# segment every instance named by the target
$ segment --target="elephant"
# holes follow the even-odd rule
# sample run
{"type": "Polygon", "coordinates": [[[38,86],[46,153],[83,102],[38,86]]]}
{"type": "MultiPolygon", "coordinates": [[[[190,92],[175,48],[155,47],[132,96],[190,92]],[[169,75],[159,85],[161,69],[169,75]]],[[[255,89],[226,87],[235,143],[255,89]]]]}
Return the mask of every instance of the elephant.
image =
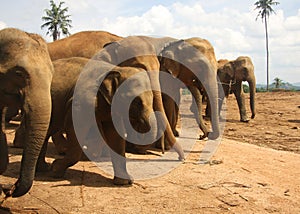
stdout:
{"type": "MultiPolygon", "coordinates": [[[[254,66],[250,57],[246,56],[240,56],[235,60],[230,61],[222,59],[218,61],[218,69],[217,74],[221,82],[224,92],[224,93],[227,98],[229,94],[233,92],[236,98],[238,104],[240,116],[240,122],[248,122],[249,120],[247,116],[245,105],[245,99],[242,84],[243,81],[247,81],[249,85],[250,93],[250,106],[252,114],[250,119],[254,119],[256,114],[255,107],[256,78],[254,72],[254,66]]],[[[221,109],[224,98],[224,96],[220,96],[219,108],[221,109]]]]}
{"type": "MultiPolygon", "coordinates": [[[[27,130],[24,137],[24,146],[19,177],[15,184],[5,189],[4,191],[7,197],[19,197],[27,193],[30,189],[33,183],[37,160],[47,133],[51,115],[51,101],[50,88],[53,72],[53,66],[48,51],[46,42],[38,35],[29,33],[13,28],[5,28],[0,31],[0,109],[2,110],[5,106],[14,108],[17,107],[24,110],[24,122],[27,130]]],[[[3,173],[7,167],[8,161],[7,143],[1,126],[0,151],[0,172],[3,173]]]]}
{"type": "MultiPolygon", "coordinates": [[[[113,112],[111,108],[113,97],[121,84],[126,81],[128,85],[127,90],[120,92],[122,99],[127,100],[132,98],[138,88],[144,89],[144,91],[133,99],[129,109],[129,117],[130,123],[137,132],[145,133],[152,129],[152,138],[156,137],[156,129],[155,120],[151,119],[151,115],[154,114],[153,107],[153,95],[151,90],[149,77],[144,69],[131,67],[120,67],[101,61],[90,60],[86,58],[72,57],[73,58],[60,59],[53,62],[54,69],[55,71],[51,87],[52,103],[52,112],[50,125],[43,149],[39,158],[39,162],[40,170],[44,170],[48,165],[45,161],[45,154],[49,137],[55,134],[61,134],[62,131],[66,132],[66,149],[64,159],[56,159],[51,166],[52,174],[56,177],[62,177],[67,168],[77,163],[80,159],[82,155],[82,149],[85,148],[85,152],[90,159],[93,152],[101,150],[101,142],[79,146],[78,137],[83,136],[84,140],[89,142],[89,134],[90,128],[83,125],[80,128],[81,133],[76,132],[74,125],[74,108],[72,111],[72,101],[76,102],[74,96],[74,87],[80,87],[79,96],[86,97],[92,97],[91,91],[87,90],[87,85],[92,85],[98,82],[102,78],[103,80],[96,94],[96,102],[89,103],[95,107],[95,116],[99,130],[103,137],[106,143],[111,149],[111,154],[114,171],[114,184],[121,185],[131,184],[133,180],[126,170],[125,147],[125,137],[120,135],[116,130],[113,121],[112,114],[119,114],[119,112],[113,112]],[[82,75],[82,70],[91,74],[84,78],[82,82],[78,81],[79,75],[82,75]],[[105,74],[104,71],[110,71],[105,74]]],[[[123,124],[122,117],[117,116],[117,124],[123,124]]],[[[126,124],[124,123],[125,130],[128,130],[126,124]]]]}
{"type": "MultiPolygon", "coordinates": [[[[214,49],[210,42],[208,40],[197,37],[191,37],[193,38],[184,39],[185,42],[193,47],[205,56],[212,68],[211,72],[214,72],[210,75],[217,75],[217,61],[215,56],[214,49]]],[[[191,107],[191,111],[195,114],[195,117],[199,125],[201,130],[203,131],[204,135],[200,137],[200,139],[204,138],[208,136],[207,128],[204,124],[201,112],[202,106],[201,108],[202,102],[201,97],[197,97],[198,91],[197,94],[194,94],[195,100],[193,99],[191,107]]],[[[178,107],[173,100],[165,96],[164,103],[166,112],[169,120],[172,120],[171,126],[174,133],[176,133],[176,127],[178,120],[178,107]]],[[[176,86],[176,84],[172,84],[176,87],[172,89],[173,93],[176,93],[175,97],[179,97],[177,103],[179,103],[180,97],[180,93],[179,88],[183,86],[176,86]]],[[[183,73],[187,70],[182,70],[179,78],[183,80],[183,76],[188,75],[190,73],[183,73]]],[[[210,115],[209,101],[206,110],[210,115]]],[[[203,98],[205,94],[204,88],[200,88],[201,92],[204,93],[203,98]]],[[[163,68],[161,70],[167,70],[169,69],[163,68]]],[[[201,72],[207,72],[206,70],[201,72]]],[[[167,85],[170,87],[170,84],[167,85]]]]}
{"type": "MultiPolygon", "coordinates": [[[[215,139],[219,137],[220,131],[218,115],[218,91],[216,69],[216,62],[213,49],[209,42],[200,38],[195,37],[189,39],[172,42],[162,50],[160,62],[162,71],[168,72],[181,81],[191,92],[197,105],[198,114],[195,117],[201,130],[202,130],[204,134],[201,138],[209,137],[209,139],[215,139]],[[209,105],[211,106],[212,116],[211,120],[212,122],[212,132],[209,132],[204,122],[201,114],[202,110],[202,96],[203,92],[207,94],[209,98],[209,105]]],[[[172,114],[175,104],[168,106],[171,116],[172,114]]],[[[176,123],[173,123],[173,130],[175,129],[176,123]]],[[[179,88],[175,90],[179,93],[179,88]]]]}
{"type": "Polygon", "coordinates": [[[150,79],[153,96],[153,105],[154,111],[157,111],[161,113],[162,119],[165,126],[165,135],[170,145],[179,155],[179,159],[184,160],[184,154],[182,149],[180,145],[176,140],[169,123],[165,113],[162,101],[162,97],[160,88],[159,77],[160,64],[158,58],[158,53],[162,50],[165,45],[167,41],[175,39],[169,38],[155,39],[155,38],[144,36],[129,36],[119,41],[110,43],[104,46],[104,49],[97,54],[93,59],[97,60],[104,61],[120,66],[126,66],[142,68],[148,71],[148,75],[150,79]]]}
{"type": "Polygon", "coordinates": [[[92,58],[95,54],[103,48],[104,44],[120,40],[123,38],[105,31],[83,31],[74,34],[66,38],[52,42],[48,43],[48,48],[50,56],[52,61],[63,58],[78,57],[92,58]]]}

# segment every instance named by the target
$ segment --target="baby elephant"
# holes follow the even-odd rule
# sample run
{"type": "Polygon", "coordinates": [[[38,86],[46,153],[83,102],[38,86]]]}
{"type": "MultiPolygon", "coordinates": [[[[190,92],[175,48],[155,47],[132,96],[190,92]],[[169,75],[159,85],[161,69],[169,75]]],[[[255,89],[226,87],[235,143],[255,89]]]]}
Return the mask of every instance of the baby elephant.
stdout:
{"type": "Polygon", "coordinates": [[[52,173],[57,177],[63,176],[67,168],[77,163],[80,159],[82,155],[82,148],[87,150],[87,153],[100,153],[101,142],[94,142],[89,144],[93,127],[85,124],[94,118],[98,135],[100,133],[103,139],[109,147],[112,162],[114,170],[114,184],[122,185],[131,184],[133,181],[126,168],[125,147],[125,138],[131,135],[129,133],[143,133],[139,136],[150,134],[154,139],[157,134],[156,120],[152,117],[154,114],[153,107],[153,96],[150,85],[150,81],[145,70],[139,68],[114,66],[109,63],[82,58],[74,57],[75,58],[60,59],[53,62],[55,72],[51,87],[52,103],[53,107],[51,121],[47,138],[45,142],[44,147],[39,159],[39,166],[43,165],[45,158],[45,152],[47,143],[50,136],[63,131],[66,133],[67,148],[63,159],[56,159],[52,164],[52,173]],[[92,106],[93,112],[90,114],[85,114],[89,109],[77,102],[82,102],[88,106],[92,106]],[[123,134],[117,131],[116,128],[123,129],[123,134]],[[126,102],[131,101],[126,111],[126,102]],[[126,83],[124,87],[120,89],[121,83],[126,83]],[[115,94],[117,96],[116,100],[112,100],[115,94]],[[129,119],[126,124],[126,114],[129,119]],[[116,107],[112,109],[114,102],[116,107]],[[76,112],[81,108],[83,111],[76,112]],[[90,119],[88,115],[93,115],[90,119]]]}

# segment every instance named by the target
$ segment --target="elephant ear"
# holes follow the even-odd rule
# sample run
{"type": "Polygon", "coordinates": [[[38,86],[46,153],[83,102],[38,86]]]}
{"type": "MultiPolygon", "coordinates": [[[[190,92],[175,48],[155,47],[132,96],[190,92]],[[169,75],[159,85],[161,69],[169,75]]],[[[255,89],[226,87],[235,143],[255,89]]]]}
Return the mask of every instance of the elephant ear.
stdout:
{"type": "Polygon", "coordinates": [[[99,91],[104,98],[107,102],[107,103],[111,105],[113,97],[120,83],[120,81],[121,73],[117,71],[110,71],[102,82],[99,88],[99,91]]]}
{"type": "Polygon", "coordinates": [[[234,62],[230,62],[226,63],[223,67],[224,74],[225,72],[230,78],[234,78],[234,71],[235,73],[234,69],[235,67],[234,62]]]}
{"type": "Polygon", "coordinates": [[[117,42],[110,42],[105,44],[104,43],[103,49],[93,58],[96,60],[98,60],[108,62],[114,64],[116,64],[117,60],[117,49],[120,44],[117,42]]]}

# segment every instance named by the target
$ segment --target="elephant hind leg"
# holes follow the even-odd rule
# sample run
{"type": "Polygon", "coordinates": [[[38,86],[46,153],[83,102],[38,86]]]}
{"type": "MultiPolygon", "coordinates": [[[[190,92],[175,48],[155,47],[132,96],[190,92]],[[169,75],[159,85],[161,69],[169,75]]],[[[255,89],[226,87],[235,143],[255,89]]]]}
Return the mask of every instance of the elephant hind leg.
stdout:
{"type": "MultiPolygon", "coordinates": [[[[56,159],[52,164],[51,169],[52,173],[52,177],[60,178],[63,177],[67,169],[68,168],[76,164],[81,158],[83,153],[81,148],[77,140],[75,132],[73,127],[68,127],[66,130],[66,135],[67,145],[68,145],[65,151],[65,155],[64,158],[60,159],[56,159]]],[[[61,142],[57,142],[58,144],[61,142]]]]}

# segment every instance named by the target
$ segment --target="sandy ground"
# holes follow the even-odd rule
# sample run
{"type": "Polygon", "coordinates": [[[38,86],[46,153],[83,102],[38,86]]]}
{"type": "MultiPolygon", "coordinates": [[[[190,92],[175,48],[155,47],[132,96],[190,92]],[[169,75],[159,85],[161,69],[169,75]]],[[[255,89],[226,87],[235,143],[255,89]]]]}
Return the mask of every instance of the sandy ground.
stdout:
{"type": "MultiPolygon", "coordinates": [[[[300,104],[300,92],[257,93],[257,117],[248,123],[240,123],[236,102],[232,96],[227,101],[227,113],[224,133],[216,152],[208,164],[199,164],[200,157],[207,155],[207,141],[196,141],[198,130],[189,108],[191,100],[189,96],[183,96],[181,108],[182,117],[182,131],[179,140],[186,152],[186,162],[177,162],[173,151],[169,151],[157,161],[157,155],[139,156],[128,154],[128,159],[141,159],[141,164],[137,165],[133,162],[128,164],[129,172],[134,175],[136,181],[132,186],[120,187],[112,185],[112,175],[106,170],[110,166],[105,161],[99,169],[92,162],[82,161],[69,169],[63,180],[56,180],[44,175],[38,174],[32,188],[28,194],[19,198],[10,198],[4,201],[0,208],[0,213],[300,213],[300,104]],[[153,166],[146,165],[149,158],[154,158],[153,166]],[[156,169],[164,169],[172,165],[174,169],[167,171],[160,171],[156,169]],[[147,175],[147,180],[138,176],[142,174],[147,175]],[[166,156],[171,153],[171,159],[166,156]]],[[[17,178],[22,150],[10,147],[10,163],[8,171],[0,177],[0,183],[13,183],[17,178]]],[[[55,149],[51,143],[47,157],[48,161],[52,161],[57,155],[55,149]]],[[[11,144],[13,132],[8,136],[11,144]]]]}

